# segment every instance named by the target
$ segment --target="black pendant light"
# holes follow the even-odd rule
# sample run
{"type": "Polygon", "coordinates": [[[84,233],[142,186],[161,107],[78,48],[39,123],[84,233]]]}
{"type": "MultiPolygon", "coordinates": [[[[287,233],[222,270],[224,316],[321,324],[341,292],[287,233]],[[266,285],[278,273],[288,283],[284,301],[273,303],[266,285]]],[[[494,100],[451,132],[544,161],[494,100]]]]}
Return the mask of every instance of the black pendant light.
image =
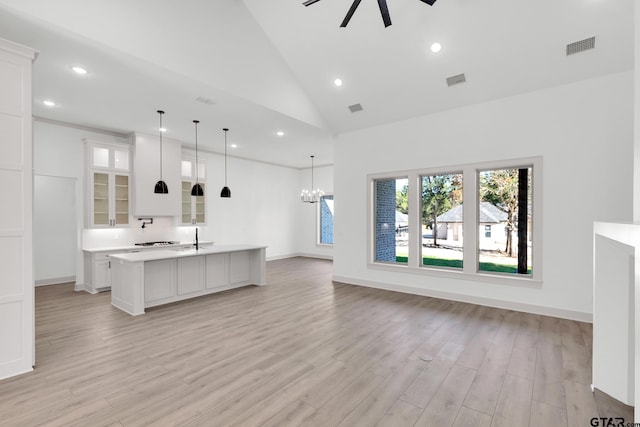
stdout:
{"type": "Polygon", "coordinates": [[[192,120],[195,125],[195,135],[196,157],[196,182],[191,191],[191,196],[203,196],[204,194],[202,187],[199,183],[199,172],[198,159],[197,126],[199,122],[198,120],[192,120]]]}
{"type": "Polygon", "coordinates": [[[163,181],[162,176],[163,176],[162,171],[163,162],[162,135],[163,131],[162,122],[162,116],[165,112],[161,110],[156,111],[158,112],[160,119],[160,125],[159,129],[160,137],[160,180],[155,184],[154,193],[157,194],[168,194],[168,188],[167,184],[163,181]]]}
{"type": "Polygon", "coordinates": [[[225,137],[224,161],[225,183],[225,184],[222,190],[221,189],[220,197],[225,198],[230,198],[231,196],[231,191],[229,187],[227,185],[227,133],[229,129],[227,128],[223,128],[224,133],[225,137]]]}

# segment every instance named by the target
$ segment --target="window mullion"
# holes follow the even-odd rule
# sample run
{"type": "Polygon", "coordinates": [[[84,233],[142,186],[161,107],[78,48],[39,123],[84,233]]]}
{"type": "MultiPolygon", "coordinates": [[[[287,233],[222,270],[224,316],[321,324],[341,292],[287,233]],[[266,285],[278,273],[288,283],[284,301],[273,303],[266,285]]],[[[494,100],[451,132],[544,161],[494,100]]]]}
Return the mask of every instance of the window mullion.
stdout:
{"type": "Polygon", "coordinates": [[[477,272],[478,258],[478,217],[477,210],[478,202],[478,175],[476,169],[470,166],[466,166],[463,171],[463,217],[464,221],[463,226],[463,236],[464,240],[463,257],[463,273],[474,274],[477,272]]]}
{"type": "Polygon", "coordinates": [[[422,242],[421,223],[421,206],[422,206],[419,174],[410,174],[408,177],[408,196],[409,204],[408,208],[409,214],[409,219],[408,259],[408,266],[414,268],[420,267],[421,259],[421,246],[422,242]]]}

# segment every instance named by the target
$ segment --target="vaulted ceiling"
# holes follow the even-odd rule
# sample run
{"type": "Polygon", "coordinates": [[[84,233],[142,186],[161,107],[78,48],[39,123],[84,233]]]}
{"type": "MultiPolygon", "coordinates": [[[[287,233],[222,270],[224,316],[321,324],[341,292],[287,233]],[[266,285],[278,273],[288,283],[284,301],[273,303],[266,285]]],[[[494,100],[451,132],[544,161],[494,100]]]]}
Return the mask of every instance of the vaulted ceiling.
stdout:
{"type": "Polygon", "coordinates": [[[223,127],[230,127],[229,142],[237,145],[231,155],[296,167],[307,167],[311,153],[319,164],[333,163],[333,139],[339,134],[416,116],[633,69],[633,2],[608,0],[438,0],[432,7],[419,0],[387,0],[392,24],[385,29],[376,0],[363,0],[346,29],[339,26],[353,1],[349,0],[323,0],[304,8],[302,0],[127,0],[0,0],[0,37],[39,49],[40,54],[34,66],[34,116],[122,133],[132,132],[157,133],[157,109],[166,110],[164,121],[168,136],[191,144],[194,138],[192,119],[200,119],[199,143],[213,151],[223,152],[223,127]],[[595,48],[567,57],[566,44],[596,36],[595,48]],[[464,73],[467,82],[449,87],[445,78],[464,73]],[[86,76],[75,75],[69,67],[79,64],[89,70],[86,76]],[[433,54],[429,48],[434,41],[442,44],[442,51],[433,54]],[[57,102],[53,108],[41,104],[46,98],[57,102]],[[352,113],[348,107],[359,103],[363,110],[352,113]],[[337,77],[344,81],[340,88],[333,84],[337,77]]]}

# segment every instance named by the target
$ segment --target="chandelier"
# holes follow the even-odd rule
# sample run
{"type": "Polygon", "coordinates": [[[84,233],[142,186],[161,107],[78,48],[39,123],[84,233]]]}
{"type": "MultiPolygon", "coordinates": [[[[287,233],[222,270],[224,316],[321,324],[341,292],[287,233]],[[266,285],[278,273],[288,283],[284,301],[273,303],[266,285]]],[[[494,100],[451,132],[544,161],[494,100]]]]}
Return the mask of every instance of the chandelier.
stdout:
{"type": "Polygon", "coordinates": [[[324,194],[323,190],[318,189],[314,189],[314,155],[311,155],[311,190],[303,189],[301,195],[301,201],[307,203],[316,203],[320,201],[320,199],[324,194]]]}

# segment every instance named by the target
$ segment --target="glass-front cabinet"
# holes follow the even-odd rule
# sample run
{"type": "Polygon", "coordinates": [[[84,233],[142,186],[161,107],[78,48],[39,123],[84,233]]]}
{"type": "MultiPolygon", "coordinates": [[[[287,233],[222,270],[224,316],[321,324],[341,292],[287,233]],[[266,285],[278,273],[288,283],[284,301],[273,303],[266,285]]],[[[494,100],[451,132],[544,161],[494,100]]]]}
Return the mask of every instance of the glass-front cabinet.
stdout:
{"type": "Polygon", "coordinates": [[[86,146],[89,183],[88,188],[88,224],[92,227],[127,227],[130,223],[130,187],[130,150],[128,145],[120,144],[110,144],[84,139],[86,146]]]}
{"type": "Polygon", "coordinates": [[[182,162],[182,199],[181,197],[182,205],[181,223],[187,225],[206,224],[206,169],[204,161],[199,158],[198,167],[199,170],[196,179],[196,164],[195,157],[192,157],[183,155],[182,162]],[[204,196],[191,196],[191,190],[197,181],[203,189],[204,196]]]}

